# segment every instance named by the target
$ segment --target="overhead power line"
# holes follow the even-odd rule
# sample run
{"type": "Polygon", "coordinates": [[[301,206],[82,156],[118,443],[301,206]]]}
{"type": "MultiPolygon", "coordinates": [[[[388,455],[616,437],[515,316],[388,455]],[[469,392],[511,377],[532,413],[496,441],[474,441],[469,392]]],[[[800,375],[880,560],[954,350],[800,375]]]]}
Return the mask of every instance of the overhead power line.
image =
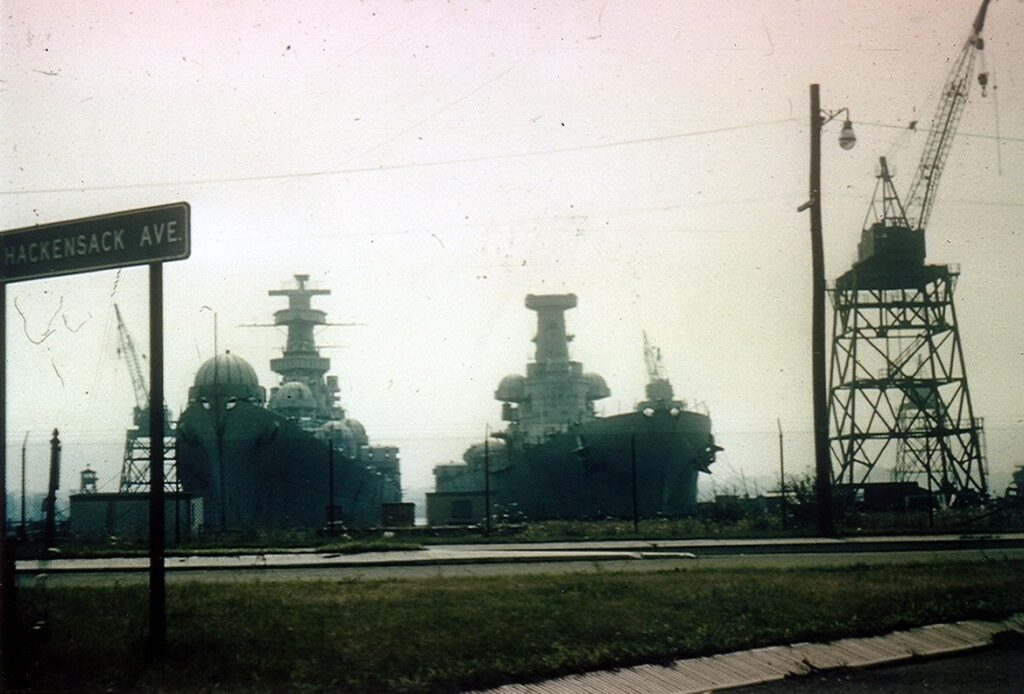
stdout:
{"type": "MultiPolygon", "coordinates": [[[[212,185],[340,176],[488,162],[629,146],[668,141],[800,122],[794,118],[781,119],[645,137],[584,144],[564,147],[396,164],[335,169],[199,179],[186,179],[120,184],[0,190],[0,196],[107,191],[168,187],[212,185]]],[[[928,132],[928,128],[912,128],[906,125],[864,121],[854,121],[859,126],[928,132]]],[[[959,133],[959,137],[995,140],[1003,142],[1024,142],[1024,138],[1000,136],[975,133],[959,133]]]]}
{"type": "Polygon", "coordinates": [[[105,191],[147,188],[209,185],[339,176],[475,163],[603,149],[667,141],[798,122],[793,117],[779,120],[752,123],[638,138],[546,149],[399,164],[287,173],[200,179],[185,179],[139,183],[10,190],[0,190],[0,195],[7,196],[18,195],[105,191]]]}
{"type": "MultiPolygon", "coordinates": [[[[906,125],[902,124],[892,124],[875,122],[859,121],[853,121],[856,125],[869,127],[873,127],[930,133],[932,129],[926,128],[920,128],[916,127],[916,121],[906,125]]],[[[1005,142],[1024,142],[1024,138],[976,133],[958,132],[957,138],[972,138],[994,140],[1005,142]]]]}

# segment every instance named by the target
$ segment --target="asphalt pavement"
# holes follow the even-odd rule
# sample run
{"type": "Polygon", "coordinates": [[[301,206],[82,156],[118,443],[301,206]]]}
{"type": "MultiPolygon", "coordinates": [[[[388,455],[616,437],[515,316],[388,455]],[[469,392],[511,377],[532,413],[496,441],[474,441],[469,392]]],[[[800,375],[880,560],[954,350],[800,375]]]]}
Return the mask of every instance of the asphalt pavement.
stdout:
{"type": "MultiPolygon", "coordinates": [[[[232,556],[175,556],[166,558],[167,581],[326,580],[396,579],[474,575],[600,572],[604,571],[648,571],[678,568],[811,567],[989,559],[1024,558],[1024,534],[983,536],[914,536],[838,539],[805,538],[761,540],[612,541],[604,542],[434,545],[415,550],[347,554],[306,551],[267,554],[257,553],[232,556]]],[[[44,575],[50,583],[75,585],[146,581],[149,561],[145,556],[124,558],[24,560],[17,561],[18,582],[33,581],[44,575]]]]}
{"type": "Polygon", "coordinates": [[[983,692],[987,694],[1021,694],[1024,690],[1024,642],[991,647],[939,658],[873,668],[829,671],[758,685],[725,690],[733,694],[798,694],[827,691],[831,694],[961,694],[972,692],[983,692]]]}

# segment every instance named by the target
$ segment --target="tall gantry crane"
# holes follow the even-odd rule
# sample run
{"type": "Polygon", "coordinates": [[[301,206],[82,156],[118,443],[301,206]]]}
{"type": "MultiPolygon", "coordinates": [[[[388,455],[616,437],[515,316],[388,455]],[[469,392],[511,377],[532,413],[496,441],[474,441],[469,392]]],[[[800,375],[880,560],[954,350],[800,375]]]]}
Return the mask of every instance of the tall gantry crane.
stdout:
{"type": "MultiPolygon", "coordinates": [[[[139,355],[119,309],[116,303],[114,307],[117,322],[118,354],[127,364],[135,400],[133,411],[134,428],[127,430],[119,490],[124,493],[147,493],[149,489],[149,467],[151,443],[149,425],[150,397],[139,355]]],[[[176,474],[175,437],[168,410],[164,404],[163,409],[165,437],[163,443],[165,455],[165,491],[175,492],[179,490],[176,474]]]]}
{"type": "Polygon", "coordinates": [[[117,303],[114,306],[117,323],[117,330],[118,342],[117,353],[126,363],[134,393],[135,405],[133,412],[133,420],[136,427],[148,434],[148,419],[149,397],[148,388],[144,377],[140,359],[130,334],[127,329],[117,303]]]}
{"type": "MultiPolygon", "coordinates": [[[[905,211],[912,229],[925,230],[929,219],[942,173],[970,93],[976,58],[984,50],[984,40],[981,36],[990,0],[983,0],[971,28],[969,36],[963,44],[944,83],[938,106],[931,122],[923,153],[906,197],[905,211]]],[[[985,70],[977,75],[983,97],[986,93],[988,75],[985,70]]]]}
{"type": "MultiPolygon", "coordinates": [[[[982,419],[974,417],[952,295],[960,272],[958,266],[925,264],[925,232],[935,200],[939,182],[972,87],[976,58],[985,45],[981,35],[990,0],[983,0],[967,37],[944,82],[925,146],[904,206],[897,195],[884,157],[881,161],[879,179],[853,267],[836,280],[830,292],[834,307],[833,340],[830,375],[829,432],[834,481],[847,499],[854,499],[882,460],[892,461],[895,481],[924,481],[929,497],[943,504],[964,503],[987,496],[982,419]]],[[[987,72],[978,75],[983,94],[987,84],[987,72]]]]}

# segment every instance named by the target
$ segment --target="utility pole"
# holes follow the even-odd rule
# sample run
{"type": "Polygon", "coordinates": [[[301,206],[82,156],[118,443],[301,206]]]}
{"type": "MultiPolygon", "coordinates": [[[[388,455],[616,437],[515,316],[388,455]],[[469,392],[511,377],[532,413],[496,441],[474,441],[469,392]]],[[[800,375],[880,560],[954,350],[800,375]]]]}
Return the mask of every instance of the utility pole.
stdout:
{"type": "Polygon", "coordinates": [[[489,425],[485,425],[484,458],[484,476],[485,498],[485,535],[490,537],[491,531],[490,485],[490,467],[489,444],[489,425]]]}
{"type": "Polygon", "coordinates": [[[815,460],[815,484],[817,503],[819,535],[828,537],[835,534],[832,506],[831,477],[831,465],[828,446],[827,397],[825,346],[825,287],[820,175],[821,151],[820,142],[822,129],[824,124],[819,104],[819,85],[812,84],[810,90],[811,141],[810,146],[810,174],[812,274],[812,376],[815,460]]]}
{"type": "Polygon", "coordinates": [[[820,106],[819,84],[810,84],[810,167],[809,200],[798,208],[798,212],[810,209],[810,221],[812,268],[812,377],[815,454],[815,485],[818,513],[818,534],[825,537],[835,535],[832,504],[831,467],[828,437],[826,363],[825,352],[825,286],[820,172],[821,156],[821,132],[825,124],[844,111],[847,116],[838,141],[843,150],[853,148],[856,139],[853,132],[848,110],[844,108],[836,111],[823,111],[820,106]]]}
{"type": "Polygon", "coordinates": [[[227,511],[226,507],[227,495],[225,484],[224,451],[224,433],[225,423],[219,420],[221,416],[219,409],[221,402],[219,395],[215,395],[213,399],[213,406],[217,408],[215,416],[215,431],[217,439],[218,469],[220,497],[219,504],[219,518],[220,530],[223,534],[227,528],[227,511]]]}
{"type": "Polygon", "coordinates": [[[22,445],[21,468],[21,484],[20,507],[20,527],[22,539],[27,536],[26,501],[26,456],[27,442],[29,435],[27,431],[22,445]]]}
{"type": "Polygon", "coordinates": [[[327,518],[327,529],[328,535],[333,535],[335,527],[335,491],[334,468],[334,450],[333,441],[329,439],[328,442],[328,495],[327,518]]]}
{"type": "Polygon", "coordinates": [[[638,533],[638,522],[639,518],[638,509],[637,469],[636,452],[636,434],[632,433],[630,439],[631,461],[632,503],[633,521],[634,533],[638,533]]]}
{"type": "Polygon", "coordinates": [[[783,433],[781,425],[781,420],[777,418],[779,449],[780,473],[780,484],[781,520],[782,528],[786,530],[787,524],[787,504],[784,465],[784,448],[783,433]]]}

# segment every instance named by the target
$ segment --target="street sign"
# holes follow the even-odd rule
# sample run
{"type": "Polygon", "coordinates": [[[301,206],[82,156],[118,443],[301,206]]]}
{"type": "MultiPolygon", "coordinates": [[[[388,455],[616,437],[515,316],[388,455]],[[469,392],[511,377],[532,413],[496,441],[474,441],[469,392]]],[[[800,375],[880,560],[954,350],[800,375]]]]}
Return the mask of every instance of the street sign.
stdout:
{"type": "Polygon", "coordinates": [[[12,230],[0,234],[0,282],[4,283],[189,258],[190,252],[190,208],[187,202],[170,204],[12,230]]]}
{"type": "MultiPolygon", "coordinates": [[[[8,544],[6,522],[6,423],[7,406],[6,301],[7,284],[18,281],[145,264],[149,265],[150,339],[150,401],[163,403],[163,262],[189,258],[190,252],[190,208],[187,202],[171,204],[36,226],[0,233],[0,689],[5,684],[10,671],[14,621],[13,544],[8,544]]],[[[149,644],[151,655],[162,656],[166,637],[166,615],[164,509],[164,449],[160,445],[150,447],[149,644]]],[[[162,408],[151,406],[149,428],[151,440],[162,441],[165,435],[162,408]]]]}

